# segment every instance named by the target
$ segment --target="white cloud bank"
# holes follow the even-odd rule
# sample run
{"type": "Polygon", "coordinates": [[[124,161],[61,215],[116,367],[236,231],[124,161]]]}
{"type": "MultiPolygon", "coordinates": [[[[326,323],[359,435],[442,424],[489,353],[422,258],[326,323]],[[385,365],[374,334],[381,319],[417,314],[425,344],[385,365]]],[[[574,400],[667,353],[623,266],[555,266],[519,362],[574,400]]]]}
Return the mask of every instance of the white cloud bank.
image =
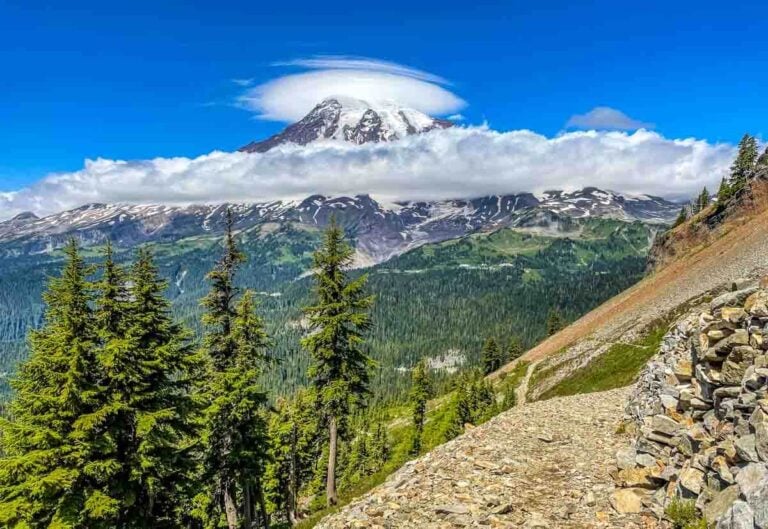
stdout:
{"type": "Polygon", "coordinates": [[[140,161],[88,160],[82,170],[48,176],[30,187],[0,194],[0,217],[7,218],[24,211],[46,214],[94,202],[162,203],[171,204],[258,201],[285,198],[302,198],[315,193],[330,195],[365,193],[388,199],[432,199],[482,196],[488,194],[595,186],[625,192],[655,194],[671,198],[690,197],[706,184],[712,190],[726,172],[734,153],[734,146],[693,139],[668,139],[655,132],[571,132],[550,138],[525,130],[501,133],[482,128],[456,128],[411,136],[396,142],[358,146],[332,142],[302,147],[286,146],[261,154],[215,152],[195,158],[161,158],[140,161]]]}
{"type": "Polygon", "coordinates": [[[443,115],[453,113],[466,106],[466,102],[446,88],[447,81],[435,75],[398,64],[374,59],[340,56],[319,56],[314,58],[302,59],[275,64],[279,66],[295,66],[311,70],[305,72],[287,75],[249,89],[237,99],[240,106],[255,112],[260,119],[287,122],[298,121],[323,100],[334,96],[355,98],[372,102],[395,101],[402,106],[412,108],[431,115],[443,115]]]}
{"type": "Polygon", "coordinates": [[[571,117],[566,124],[567,128],[591,129],[604,130],[608,129],[615,130],[625,130],[652,129],[656,126],[652,123],[640,121],[632,118],[619,110],[608,107],[596,107],[584,114],[578,114],[571,117]]]}

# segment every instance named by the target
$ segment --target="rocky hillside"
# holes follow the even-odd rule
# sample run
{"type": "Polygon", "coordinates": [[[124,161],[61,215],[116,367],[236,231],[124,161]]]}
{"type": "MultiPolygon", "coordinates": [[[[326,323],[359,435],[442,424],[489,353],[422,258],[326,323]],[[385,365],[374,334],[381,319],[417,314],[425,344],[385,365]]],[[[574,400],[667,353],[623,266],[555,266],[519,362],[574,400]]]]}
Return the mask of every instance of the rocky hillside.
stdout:
{"type": "Polygon", "coordinates": [[[625,388],[614,391],[549,400],[515,408],[418,459],[407,464],[371,493],[353,502],[337,514],[326,518],[316,526],[325,529],[368,528],[372,529],[447,528],[470,527],[544,529],[561,528],[639,528],[648,526],[641,514],[619,512],[610,505],[616,489],[609,475],[616,451],[622,449],[629,440],[615,433],[628,392],[625,388]]]}
{"type": "Polygon", "coordinates": [[[736,227],[749,222],[768,208],[768,168],[758,167],[746,187],[741,190],[725,204],[714,203],[681,224],[657,238],[649,256],[649,269],[659,269],[684,256],[694,253],[727,234],[736,227]]]}
{"type": "Polygon", "coordinates": [[[616,482],[627,489],[622,493],[634,501],[623,506],[626,511],[638,512],[646,510],[661,518],[674,502],[688,501],[709,524],[720,529],[743,528],[765,528],[768,524],[768,377],[768,317],[768,290],[752,287],[719,296],[680,320],[666,338],[659,353],[644,371],[627,406],[628,419],[640,430],[631,446],[619,452],[616,482]]]}

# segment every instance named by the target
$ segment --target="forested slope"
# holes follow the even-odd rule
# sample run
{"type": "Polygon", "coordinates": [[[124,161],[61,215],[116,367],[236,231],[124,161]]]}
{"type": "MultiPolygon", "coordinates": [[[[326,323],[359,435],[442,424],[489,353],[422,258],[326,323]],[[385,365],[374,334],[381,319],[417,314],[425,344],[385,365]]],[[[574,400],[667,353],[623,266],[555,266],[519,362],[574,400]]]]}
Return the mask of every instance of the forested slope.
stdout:
{"type": "MultiPolygon", "coordinates": [[[[503,344],[518,335],[528,347],[545,336],[545,321],[550,310],[559,309],[567,320],[574,319],[642,278],[648,248],[656,228],[644,224],[602,219],[569,220],[561,231],[535,232],[506,228],[421,247],[366,270],[370,274],[369,289],[377,296],[369,345],[378,364],[374,376],[375,393],[386,399],[399,395],[409,385],[407,371],[419,358],[430,358],[446,368],[477,364],[483,340],[492,335],[503,344]]],[[[301,310],[312,288],[306,273],[320,232],[287,223],[263,225],[236,235],[248,258],[239,277],[244,285],[256,290],[281,364],[266,382],[271,390],[287,394],[304,381],[308,361],[298,345],[305,324],[301,310]]],[[[0,370],[8,375],[26,354],[25,337],[29,329],[39,324],[42,312],[41,295],[46,279],[60,264],[60,253],[4,258],[0,265],[0,370]]],[[[169,280],[168,294],[177,313],[199,334],[199,301],[206,288],[204,277],[218,254],[221,241],[216,237],[198,236],[152,246],[163,276],[169,280]]],[[[129,259],[133,250],[118,247],[118,259],[129,259]]],[[[94,258],[101,249],[91,246],[86,254],[94,258]]]]}

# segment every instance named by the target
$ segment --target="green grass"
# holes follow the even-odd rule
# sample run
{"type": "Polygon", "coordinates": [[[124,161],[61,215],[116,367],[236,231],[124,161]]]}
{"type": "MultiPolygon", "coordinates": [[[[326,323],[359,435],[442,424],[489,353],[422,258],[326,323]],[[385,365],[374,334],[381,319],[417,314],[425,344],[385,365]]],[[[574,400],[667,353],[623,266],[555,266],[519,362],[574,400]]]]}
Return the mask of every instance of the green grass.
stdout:
{"type": "Polygon", "coordinates": [[[538,400],[544,400],[554,397],[604,391],[629,385],[634,381],[637,375],[647,362],[657,351],[663,337],[667,330],[667,322],[658,322],[652,326],[647,334],[633,343],[617,343],[612,345],[607,352],[595,359],[586,366],[577,370],[541,395],[538,400]]]}

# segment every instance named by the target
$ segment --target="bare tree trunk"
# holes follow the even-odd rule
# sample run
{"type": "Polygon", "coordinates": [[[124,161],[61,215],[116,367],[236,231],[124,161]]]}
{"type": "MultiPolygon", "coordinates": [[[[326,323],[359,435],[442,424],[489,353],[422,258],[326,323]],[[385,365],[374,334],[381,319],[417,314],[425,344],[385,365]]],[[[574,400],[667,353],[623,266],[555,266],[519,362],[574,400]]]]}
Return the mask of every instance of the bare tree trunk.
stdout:
{"type": "Polygon", "coordinates": [[[329,454],[327,472],[326,495],[327,493],[327,505],[332,506],[337,504],[336,478],[337,440],[338,435],[337,428],[337,417],[331,416],[329,423],[329,454]]]}
{"type": "Polygon", "coordinates": [[[238,520],[237,507],[234,495],[233,487],[231,481],[222,485],[224,506],[228,529],[239,529],[238,524],[238,520]]]}
{"type": "Polygon", "coordinates": [[[251,529],[253,526],[253,515],[252,502],[251,485],[247,483],[243,483],[242,487],[243,491],[243,526],[247,529],[251,529]]]}

